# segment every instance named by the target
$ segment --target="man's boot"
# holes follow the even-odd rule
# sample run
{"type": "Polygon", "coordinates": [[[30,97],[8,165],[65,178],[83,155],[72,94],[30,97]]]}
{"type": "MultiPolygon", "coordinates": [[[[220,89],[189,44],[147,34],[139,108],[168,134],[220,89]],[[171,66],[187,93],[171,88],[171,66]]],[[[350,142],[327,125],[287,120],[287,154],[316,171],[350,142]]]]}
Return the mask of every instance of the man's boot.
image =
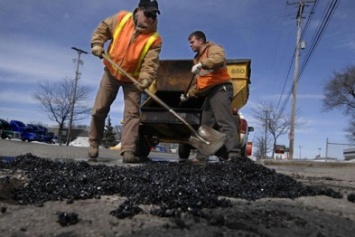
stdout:
{"type": "Polygon", "coordinates": [[[93,162],[97,162],[97,158],[99,153],[98,149],[98,145],[92,144],[94,145],[90,145],[88,153],[89,159],[90,157],[89,161],[93,162]]]}
{"type": "Polygon", "coordinates": [[[227,162],[235,162],[240,159],[242,158],[241,151],[239,150],[235,150],[237,151],[233,151],[228,153],[228,157],[227,162]]]}
{"type": "Polygon", "coordinates": [[[134,152],[130,151],[125,151],[123,154],[123,163],[140,163],[140,159],[139,158],[135,156],[134,152]]]}
{"type": "Polygon", "coordinates": [[[201,152],[197,151],[195,156],[191,161],[192,163],[199,164],[204,164],[208,162],[209,157],[205,155],[204,156],[201,152]]]}

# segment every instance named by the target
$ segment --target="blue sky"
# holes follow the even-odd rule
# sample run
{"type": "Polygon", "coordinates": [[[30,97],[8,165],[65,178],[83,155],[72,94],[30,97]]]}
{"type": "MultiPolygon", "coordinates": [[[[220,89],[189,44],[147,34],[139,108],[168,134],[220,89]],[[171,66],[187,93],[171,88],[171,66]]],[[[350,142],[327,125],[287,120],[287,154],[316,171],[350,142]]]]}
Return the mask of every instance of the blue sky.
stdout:
{"type": "MultiPolygon", "coordinates": [[[[132,10],[138,5],[138,0],[78,0],[74,1],[64,0],[58,1],[36,0],[0,0],[0,118],[20,120],[26,123],[39,122],[49,125],[55,125],[40,109],[36,101],[31,98],[39,81],[48,80],[52,82],[75,77],[76,64],[72,60],[77,58],[77,53],[70,47],[76,47],[90,52],[90,40],[93,31],[100,21],[120,10],[132,10]]],[[[224,46],[229,59],[248,58],[252,60],[252,69],[249,101],[241,111],[256,131],[249,136],[251,141],[264,130],[256,126],[252,118],[252,109],[255,104],[265,101],[275,103],[279,101],[285,81],[286,85],[285,94],[289,93],[294,71],[292,61],[296,40],[296,5],[287,5],[285,0],[264,1],[260,0],[181,0],[177,1],[160,0],[159,31],[163,39],[162,59],[191,59],[193,55],[187,41],[188,34],[195,30],[204,30],[208,39],[224,46]]],[[[355,2],[351,0],[341,0],[299,80],[297,99],[297,107],[301,117],[308,123],[295,131],[295,158],[301,153],[302,157],[314,158],[319,152],[324,156],[326,148],[326,139],[334,143],[347,143],[344,130],[348,119],[338,111],[322,112],[323,85],[332,77],[334,72],[355,64],[355,2]]],[[[102,72],[102,64],[99,59],[90,54],[81,56],[85,64],[80,67],[81,77],[78,84],[89,86],[92,91],[88,104],[92,106],[102,72]]],[[[324,15],[326,7],[330,0],[322,0],[318,5],[304,39],[307,43],[311,42],[317,28],[324,15]]],[[[122,97],[120,93],[110,113],[113,124],[118,124],[122,117],[122,97]]],[[[341,152],[331,150],[336,146],[329,146],[328,155],[342,158],[341,152]]],[[[285,106],[285,113],[291,113],[291,98],[285,106]]],[[[279,143],[288,145],[288,136],[279,138],[279,143]]],[[[89,125],[90,116],[79,123],[89,125]]],[[[304,16],[308,19],[310,7],[306,7],[304,16]]],[[[305,56],[302,50],[300,61],[305,56]]]]}

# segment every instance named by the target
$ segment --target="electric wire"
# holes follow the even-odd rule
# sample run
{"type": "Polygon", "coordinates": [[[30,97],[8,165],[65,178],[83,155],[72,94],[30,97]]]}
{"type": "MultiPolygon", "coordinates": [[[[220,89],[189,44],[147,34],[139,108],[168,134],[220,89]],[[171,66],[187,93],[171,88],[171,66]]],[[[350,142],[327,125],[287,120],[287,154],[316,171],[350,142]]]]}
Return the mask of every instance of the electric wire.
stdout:
{"type": "Polygon", "coordinates": [[[313,38],[312,40],[313,44],[312,44],[310,49],[307,54],[303,63],[301,66],[298,78],[299,81],[300,77],[308,64],[309,61],[314,51],[318,45],[320,40],[322,37],[324,32],[333,16],[336,9],[340,2],[340,0],[333,0],[330,4],[330,5],[325,14],[321,23],[321,25],[317,32],[313,38]]]}
{"type": "MultiPolygon", "coordinates": [[[[305,33],[307,30],[311,22],[316,9],[318,5],[318,1],[316,1],[313,5],[311,11],[310,10],[310,15],[307,19],[304,29],[302,32],[300,39],[300,42],[295,42],[297,43],[293,53],[292,56],[290,65],[286,76],[281,94],[277,105],[276,110],[278,109],[282,99],[285,89],[291,70],[294,63],[295,56],[297,49],[298,44],[301,42],[304,37],[305,33]]],[[[284,110],[289,100],[291,95],[294,88],[294,87],[293,83],[292,85],[288,93],[287,92],[287,97],[284,101],[278,114],[278,118],[280,117],[284,110]]]]}
{"type": "MultiPolygon", "coordinates": [[[[282,28],[280,26],[278,29],[278,34],[277,39],[278,41],[276,45],[279,47],[276,48],[276,52],[274,57],[272,61],[271,70],[272,72],[276,74],[275,71],[275,65],[277,62],[276,58],[277,58],[278,55],[280,55],[281,60],[284,56],[286,50],[284,49],[282,49],[282,55],[281,55],[277,52],[281,51],[280,47],[279,46],[282,45],[281,42],[282,38],[281,37],[281,32],[282,28]]],[[[285,4],[284,13],[283,12],[282,16],[286,16],[287,10],[287,4],[285,4]]],[[[281,69],[279,68],[278,68],[279,70],[281,69]]],[[[290,35],[292,34],[287,34],[290,35]]]]}
{"type": "MultiPolygon", "coordinates": [[[[301,75],[308,64],[311,57],[320,40],[334,13],[336,9],[340,2],[340,0],[332,0],[327,6],[325,11],[323,14],[322,20],[317,29],[316,33],[312,39],[311,46],[309,50],[307,51],[305,59],[302,63],[300,72],[298,72],[297,79],[297,83],[300,79],[300,75],[301,75]]],[[[315,1],[315,3],[312,8],[310,15],[305,25],[304,31],[301,35],[301,39],[302,39],[303,39],[311,22],[316,9],[318,5],[318,1],[315,1]]],[[[284,100],[283,104],[280,109],[278,113],[280,117],[284,110],[293,91],[294,87],[294,83],[292,83],[292,84],[286,99],[284,100]]],[[[278,109],[281,99],[282,95],[283,97],[284,88],[283,88],[279,102],[277,107],[278,109]]],[[[290,65],[285,82],[287,81],[288,75],[289,77],[291,67],[290,65]]],[[[292,64],[294,60],[294,56],[296,52],[296,48],[294,51],[293,58],[291,61],[291,65],[293,65],[292,64]]],[[[302,40],[301,40],[298,43],[302,42],[302,40]]],[[[298,45],[295,46],[298,47],[298,45]]]]}
{"type": "MultiPolygon", "coordinates": [[[[300,42],[296,42],[296,46],[292,55],[291,60],[286,77],[285,76],[284,84],[276,107],[276,111],[279,108],[281,101],[284,95],[285,90],[289,76],[294,63],[295,56],[297,49],[297,45],[301,42],[303,41],[301,40],[300,41],[300,42]]],[[[283,104],[280,109],[277,118],[279,118],[283,112],[288,102],[293,90],[293,84],[291,89],[288,94],[287,92],[287,97],[284,101],[283,104]]],[[[309,17],[306,23],[305,29],[307,29],[310,23],[310,19],[309,17]]],[[[314,4],[313,7],[311,11],[311,13],[314,12],[314,4]]],[[[301,39],[302,39],[305,31],[303,31],[301,37],[301,39]]]]}
{"type": "MultiPolygon", "coordinates": [[[[297,44],[299,44],[299,42],[297,42],[296,46],[292,55],[292,56],[289,68],[287,74],[285,78],[283,87],[281,92],[280,97],[277,104],[276,109],[278,109],[280,105],[282,99],[286,86],[291,70],[294,63],[294,60],[297,48],[297,44]]],[[[304,30],[301,35],[301,39],[305,38],[304,37],[305,32],[307,31],[308,27],[309,26],[314,12],[318,4],[318,1],[316,1],[312,8],[310,15],[305,25],[304,30]]],[[[291,92],[288,93],[287,95],[288,95],[283,104],[283,105],[280,110],[281,111],[280,114],[282,113],[287,103],[293,90],[293,88],[291,88],[291,92]]],[[[303,41],[301,40],[300,40],[301,42],[303,41]]]]}

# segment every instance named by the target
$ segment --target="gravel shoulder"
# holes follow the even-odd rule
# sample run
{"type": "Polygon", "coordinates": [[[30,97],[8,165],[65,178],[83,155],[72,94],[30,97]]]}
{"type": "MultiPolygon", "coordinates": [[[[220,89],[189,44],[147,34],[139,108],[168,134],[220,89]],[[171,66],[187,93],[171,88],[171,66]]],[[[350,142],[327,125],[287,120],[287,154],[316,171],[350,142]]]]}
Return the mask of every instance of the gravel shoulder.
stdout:
{"type": "MultiPolygon", "coordinates": [[[[205,236],[304,236],[352,236],[355,230],[355,202],[347,200],[350,195],[355,193],[355,163],[341,163],[289,162],[263,162],[264,166],[286,175],[306,185],[313,185],[318,187],[331,188],[343,194],[343,198],[334,198],[327,196],[302,197],[293,199],[285,198],[264,198],[253,201],[236,198],[227,198],[233,205],[227,208],[213,208],[203,209],[204,217],[197,217],[186,213],[178,218],[154,216],[150,214],[150,210],[154,209],[154,205],[139,205],[144,211],[132,217],[120,219],[109,213],[114,210],[127,199],[119,195],[108,195],[102,196],[98,199],[76,200],[70,204],[65,200],[45,203],[41,208],[33,205],[18,205],[3,197],[7,189],[6,182],[0,183],[0,230],[3,236],[205,236]],[[62,226],[58,223],[58,213],[74,213],[78,215],[78,222],[72,225],[62,226]]],[[[0,157],[6,157],[22,155],[28,153],[45,158],[72,159],[78,161],[86,159],[86,149],[74,147],[55,147],[44,145],[0,140],[0,157]]],[[[0,169],[0,178],[11,177],[20,185],[26,177],[25,173],[20,170],[12,171],[0,169]]],[[[102,150],[100,156],[105,160],[104,165],[109,164],[113,160],[120,162],[120,157],[117,151],[102,150]]],[[[17,185],[13,181],[12,185],[17,185]]]]}

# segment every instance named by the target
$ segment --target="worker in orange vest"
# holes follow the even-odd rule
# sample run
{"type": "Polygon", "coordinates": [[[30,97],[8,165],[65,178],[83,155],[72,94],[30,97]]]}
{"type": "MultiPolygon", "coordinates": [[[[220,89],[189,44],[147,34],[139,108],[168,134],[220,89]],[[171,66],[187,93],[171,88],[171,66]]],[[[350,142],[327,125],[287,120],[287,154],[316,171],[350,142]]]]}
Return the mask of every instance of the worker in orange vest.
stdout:
{"type": "MultiPolygon", "coordinates": [[[[182,94],[181,99],[182,103],[191,97],[205,96],[206,98],[203,107],[201,123],[217,129],[228,136],[224,145],[227,155],[223,159],[227,161],[233,162],[242,157],[241,154],[239,135],[236,122],[231,110],[231,105],[233,97],[233,87],[230,76],[227,72],[225,51],[224,51],[223,47],[210,41],[208,42],[205,35],[202,31],[196,31],[191,33],[188,37],[189,44],[191,48],[196,54],[193,61],[194,64],[191,70],[192,73],[196,75],[194,83],[189,90],[186,96],[182,94]]],[[[206,161],[208,158],[199,153],[198,152],[196,157],[197,161],[206,161]]]]}
{"type": "Polygon", "coordinates": [[[162,45],[162,40],[157,31],[158,15],[160,11],[156,0],[140,0],[138,6],[133,12],[121,11],[114,15],[103,20],[94,31],[91,41],[91,48],[92,54],[100,58],[105,51],[103,46],[108,40],[110,42],[107,48],[107,53],[111,59],[140,83],[138,88],[126,77],[104,59],[103,61],[105,68],[96,97],[92,112],[89,135],[90,146],[88,151],[89,161],[96,161],[99,154],[99,146],[103,137],[103,133],[105,124],[105,120],[116,97],[119,89],[122,88],[124,96],[124,104],[123,129],[121,143],[121,154],[123,157],[123,163],[141,163],[143,160],[135,155],[136,147],[136,143],[139,133],[140,109],[140,103],[142,92],[146,88],[148,88],[156,77],[159,64],[159,57],[162,45]]]}

